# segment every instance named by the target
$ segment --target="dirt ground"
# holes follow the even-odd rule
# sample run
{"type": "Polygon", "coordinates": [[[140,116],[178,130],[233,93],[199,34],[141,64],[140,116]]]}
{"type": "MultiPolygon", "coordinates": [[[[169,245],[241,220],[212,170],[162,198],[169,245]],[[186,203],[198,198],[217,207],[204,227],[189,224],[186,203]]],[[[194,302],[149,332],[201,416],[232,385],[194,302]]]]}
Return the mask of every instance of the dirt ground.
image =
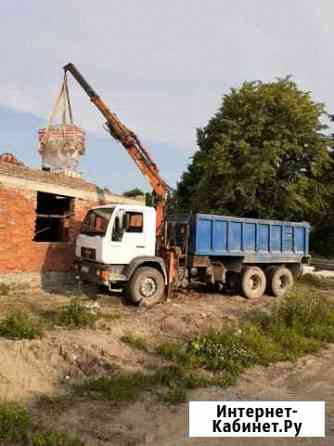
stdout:
{"type": "MultiPolygon", "coordinates": [[[[252,310],[269,306],[273,299],[267,296],[255,301],[250,301],[238,296],[225,296],[199,290],[191,292],[182,292],[169,302],[160,304],[152,308],[127,306],[118,295],[99,294],[96,301],[106,317],[99,321],[96,329],[84,329],[68,330],[56,327],[46,333],[44,337],[38,340],[13,341],[0,338],[0,395],[3,400],[12,400],[27,403],[31,408],[35,421],[45,428],[66,431],[77,435],[89,446],[130,446],[153,445],[168,446],[255,445],[310,445],[325,446],[334,445],[334,346],[329,346],[317,354],[305,356],[294,363],[277,363],[269,367],[255,367],[242,374],[236,385],[226,389],[213,387],[191,391],[190,400],[325,400],[327,420],[326,429],[327,439],[248,439],[188,439],[187,434],[187,404],[169,405],[158,400],[153,392],[144,392],[140,401],[116,406],[108,402],[83,399],[74,402],[65,398],[60,405],[54,406],[48,404],[48,398],[66,396],[70,384],[91,376],[106,375],[117,366],[127,370],[149,370],[161,363],[161,358],[154,354],[133,349],[120,340],[121,336],[128,334],[144,337],[149,345],[153,346],[162,340],[184,339],[240,317],[252,310]]],[[[0,314],[5,315],[10,308],[21,308],[49,318],[73,296],[73,291],[60,293],[32,292],[20,290],[0,299],[0,314]]],[[[85,290],[87,301],[95,290],[85,290]]]]}

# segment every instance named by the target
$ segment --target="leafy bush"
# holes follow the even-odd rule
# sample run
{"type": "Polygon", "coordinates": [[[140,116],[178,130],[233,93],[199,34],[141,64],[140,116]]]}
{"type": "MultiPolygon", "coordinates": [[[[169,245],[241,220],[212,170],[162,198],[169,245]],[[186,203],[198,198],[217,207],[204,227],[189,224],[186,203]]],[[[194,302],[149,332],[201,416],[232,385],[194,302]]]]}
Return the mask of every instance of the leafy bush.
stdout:
{"type": "Polygon", "coordinates": [[[276,306],[269,321],[262,320],[261,324],[263,329],[267,332],[275,336],[275,330],[279,327],[293,330],[298,334],[307,338],[312,338],[320,341],[329,342],[334,342],[334,304],[330,302],[323,297],[316,294],[309,295],[304,292],[300,291],[289,296],[283,301],[281,305],[276,306]]]}
{"type": "Polygon", "coordinates": [[[66,433],[58,432],[47,432],[45,433],[38,433],[33,436],[32,441],[33,446],[84,446],[84,443],[80,439],[71,436],[66,433]]]}
{"type": "Polygon", "coordinates": [[[68,304],[64,306],[58,316],[57,321],[60,325],[72,328],[93,327],[95,323],[100,317],[99,311],[95,307],[87,305],[82,304],[79,300],[75,299],[68,304]]]}
{"type": "Polygon", "coordinates": [[[42,336],[43,332],[39,324],[28,314],[22,311],[16,311],[11,312],[5,319],[0,322],[0,336],[5,337],[12,339],[33,339],[42,336]]]}
{"type": "Polygon", "coordinates": [[[26,409],[13,403],[0,403],[0,444],[15,443],[24,443],[27,441],[28,433],[31,423],[31,421],[26,409]]]}

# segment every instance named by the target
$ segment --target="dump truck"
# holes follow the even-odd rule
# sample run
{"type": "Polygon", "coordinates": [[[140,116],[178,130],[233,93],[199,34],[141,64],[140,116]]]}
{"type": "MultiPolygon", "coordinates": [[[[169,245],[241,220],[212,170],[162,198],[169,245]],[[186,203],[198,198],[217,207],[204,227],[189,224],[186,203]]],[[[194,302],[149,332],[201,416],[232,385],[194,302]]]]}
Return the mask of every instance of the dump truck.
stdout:
{"type": "MultiPolygon", "coordinates": [[[[216,215],[194,214],[188,222],[168,222],[168,241],[178,253],[174,286],[187,287],[193,282],[205,283],[218,289],[239,289],[246,298],[259,298],[266,292],[276,296],[282,296],[293,284],[294,279],[301,271],[302,264],[308,260],[309,227],[308,223],[298,223],[240,218],[216,215]]],[[[135,304],[145,300],[152,303],[163,298],[169,279],[167,266],[162,256],[157,253],[155,228],[156,222],[156,210],[150,206],[121,205],[101,206],[89,210],[76,242],[76,254],[75,267],[79,277],[83,280],[106,286],[111,290],[115,288],[126,288],[128,298],[135,304]]]]}
{"type": "Polygon", "coordinates": [[[309,223],[288,222],[271,220],[240,218],[221,215],[194,214],[186,218],[178,219],[169,217],[166,208],[168,186],[161,176],[158,168],[136,134],[125,126],[88,83],[74,65],[70,63],[64,67],[65,73],[70,72],[106,119],[106,128],[113,137],[122,144],[152,187],[155,198],[155,207],[122,204],[98,206],[89,210],[83,222],[80,233],[77,238],[74,267],[78,278],[114,289],[124,288],[130,301],[137,304],[141,302],[154,303],[169,295],[175,287],[187,287],[195,281],[223,290],[227,288],[237,290],[249,299],[260,298],[265,292],[281,297],[293,284],[294,278],[301,273],[302,264],[309,261],[309,223]]]}

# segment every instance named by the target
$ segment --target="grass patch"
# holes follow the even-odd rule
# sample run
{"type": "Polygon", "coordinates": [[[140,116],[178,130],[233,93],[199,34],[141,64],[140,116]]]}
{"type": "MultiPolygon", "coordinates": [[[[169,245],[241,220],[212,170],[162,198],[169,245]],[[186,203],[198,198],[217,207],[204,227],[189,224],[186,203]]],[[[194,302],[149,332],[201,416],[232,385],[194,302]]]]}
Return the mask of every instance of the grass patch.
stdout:
{"type": "Polygon", "coordinates": [[[207,379],[191,372],[181,367],[175,366],[170,366],[166,367],[163,367],[157,370],[152,376],[152,382],[156,385],[164,386],[171,389],[175,387],[186,389],[193,389],[197,387],[203,386],[204,387],[208,385],[209,383],[207,379]]]}
{"type": "Polygon", "coordinates": [[[79,439],[66,433],[50,431],[51,432],[39,433],[35,434],[32,439],[32,445],[35,446],[84,446],[84,443],[79,439]]]}
{"type": "Polygon", "coordinates": [[[60,415],[67,409],[72,406],[73,402],[70,396],[66,395],[62,396],[53,396],[53,397],[46,395],[41,395],[35,403],[37,410],[46,414],[51,417],[55,417],[60,415]]]}
{"type": "Polygon", "coordinates": [[[63,307],[57,317],[57,324],[63,326],[70,328],[75,328],[94,327],[95,323],[101,316],[100,312],[92,305],[87,304],[83,304],[77,299],[73,299],[71,302],[63,307]]]}
{"type": "Polygon", "coordinates": [[[163,400],[168,403],[172,404],[176,404],[184,402],[188,401],[187,400],[187,390],[184,388],[176,386],[171,386],[168,390],[163,396],[163,400]]]}
{"type": "Polygon", "coordinates": [[[0,336],[5,337],[11,339],[32,339],[37,338],[42,336],[43,332],[41,327],[39,323],[31,317],[31,315],[25,312],[16,310],[10,313],[5,319],[0,322],[0,336]]]}
{"type": "Polygon", "coordinates": [[[22,407],[13,403],[0,403],[0,444],[10,444],[15,443],[26,444],[28,438],[28,434],[31,424],[30,416],[29,415],[25,408],[22,407]]]}
{"type": "Polygon", "coordinates": [[[251,320],[243,323],[238,327],[228,327],[221,330],[211,331],[206,335],[194,338],[186,344],[178,343],[167,343],[159,346],[158,352],[166,358],[184,367],[199,367],[214,371],[222,371],[226,377],[226,384],[235,380],[244,369],[257,365],[264,365],[283,360],[293,360],[305,354],[318,351],[324,342],[334,342],[334,305],[318,295],[308,295],[302,292],[294,292],[274,307],[271,313],[257,313],[252,315],[251,320]]]}
{"type": "Polygon", "coordinates": [[[103,313],[101,316],[102,319],[106,321],[113,321],[118,320],[122,318],[122,315],[119,313],[114,312],[116,313],[103,313]]]}
{"type": "Polygon", "coordinates": [[[226,384],[227,374],[225,377],[219,374],[215,375],[204,373],[200,370],[191,370],[175,365],[163,367],[155,371],[155,372],[151,377],[152,384],[158,386],[163,387],[164,392],[162,395],[162,400],[172,403],[182,402],[186,400],[188,391],[196,388],[212,386],[214,385],[225,386],[226,384]]]}
{"type": "MultiPolygon", "coordinates": [[[[294,360],[307,353],[315,352],[326,342],[334,342],[334,304],[315,293],[315,289],[306,291],[300,290],[292,293],[271,308],[271,312],[255,312],[239,325],[224,327],[220,330],[211,331],[204,336],[198,336],[186,342],[170,342],[161,344],[155,351],[173,363],[169,366],[160,368],[149,374],[140,372],[132,373],[117,372],[113,376],[91,379],[75,387],[75,394],[111,401],[116,403],[133,401],[137,399],[142,391],[155,390],[162,400],[174,404],[187,400],[188,391],[195,388],[216,385],[224,387],[234,384],[242,371],[256,365],[266,366],[277,361],[294,360]]],[[[135,348],[147,351],[148,347],[145,340],[131,335],[121,337],[122,341],[135,348]]]]}
{"type": "Polygon", "coordinates": [[[334,289],[334,278],[319,276],[317,276],[313,274],[305,274],[300,277],[300,278],[298,282],[305,285],[311,286],[318,289],[334,289]]]}
{"type": "Polygon", "coordinates": [[[181,342],[164,342],[157,346],[156,352],[165,358],[183,367],[187,368],[196,367],[200,366],[200,362],[198,358],[193,354],[189,350],[187,344],[181,342]]]}
{"type": "Polygon", "coordinates": [[[28,411],[23,407],[14,403],[0,403],[0,445],[21,445],[44,446],[84,446],[84,443],[76,437],[71,436],[64,432],[57,432],[53,431],[47,432],[39,432],[38,430],[33,435],[32,433],[35,429],[28,411]]]}
{"type": "Polygon", "coordinates": [[[151,374],[141,372],[129,373],[122,372],[112,376],[90,379],[80,384],[74,386],[74,394],[77,396],[83,396],[101,400],[113,401],[114,403],[129,402],[137,400],[141,392],[159,388],[159,394],[163,400],[170,403],[174,403],[186,400],[188,390],[211,385],[221,385],[223,381],[220,376],[214,377],[201,375],[197,372],[195,373],[181,367],[175,366],[161,367],[151,374]]]}
{"type": "Polygon", "coordinates": [[[144,389],[150,383],[147,375],[140,373],[122,373],[117,375],[105,377],[101,377],[94,379],[89,379],[81,384],[74,386],[74,391],[77,396],[89,396],[101,400],[112,401],[116,403],[126,401],[134,401],[139,395],[140,391],[144,389]]]}
{"type": "Polygon", "coordinates": [[[188,344],[188,351],[198,359],[199,365],[210,370],[224,370],[234,375],[238,375],[244,368],[249,367],[257,363],[268,364],[272,361],[280,359],[277,355],[277,350],[272,342],[267,342],[267,340],[256,326],[249,325],[242,328],[244,329],[226,329],[222,331],[213,331],[204,336],[196,338],[188,344]]]}
{"type": "Polygon", "coordinates": [[[277,329],[281,330],[285,328],[299,335],[311,340],[317,340],[323,342],[334,342],[334,303],[315,293],[312,294],[301,290],[288,296],[281,304],[276,306],[270,316],[263,316],[259,318],[260,325],[263,331],[270,334],[272,332],[274,337],[277,329]]]}
{"type": "Polygon", "coordinates": [[[147,352],[148,350],[148,346],[146,340],[142,337],[134,336],[130,334],[129,334],[121,337],[120,340],[130,346],[138,350],[144,351],[147,352]]]}

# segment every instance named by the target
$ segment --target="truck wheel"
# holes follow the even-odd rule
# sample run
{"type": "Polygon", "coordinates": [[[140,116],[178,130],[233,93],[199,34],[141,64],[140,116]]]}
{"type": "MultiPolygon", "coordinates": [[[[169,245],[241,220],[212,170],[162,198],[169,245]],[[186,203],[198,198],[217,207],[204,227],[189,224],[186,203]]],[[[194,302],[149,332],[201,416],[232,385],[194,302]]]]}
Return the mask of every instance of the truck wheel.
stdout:
{"type": "Polygon", "coordinates": [[[159,301],[162,297],[164,293],[165,286],[164,279],[162,275],[157,269],[150,267],[140,267],[133,275],[130,280],[128,287],[127,293],[129,300],[133,303],[138,304],[143,300],[147,303],[153,304],[159,301]]]}
{"type": "Polygon", "coordinates": [[[288,268],[280,266],[275,268],[271,275],[270,290],[272,294],[276,297],[280,297],[284,295],[294,284],[294,280],[293,276],[291,272],[288,268]]]}
{"type": "Polygon", "coordinates": [[[264,293],[266,289],[266,277],[262,269],[258,267],[245,267],[243,270],[241,280],[241,288],[243,295],[247,298],[251,299],[255,299],[261,297],[264,293]]]}

